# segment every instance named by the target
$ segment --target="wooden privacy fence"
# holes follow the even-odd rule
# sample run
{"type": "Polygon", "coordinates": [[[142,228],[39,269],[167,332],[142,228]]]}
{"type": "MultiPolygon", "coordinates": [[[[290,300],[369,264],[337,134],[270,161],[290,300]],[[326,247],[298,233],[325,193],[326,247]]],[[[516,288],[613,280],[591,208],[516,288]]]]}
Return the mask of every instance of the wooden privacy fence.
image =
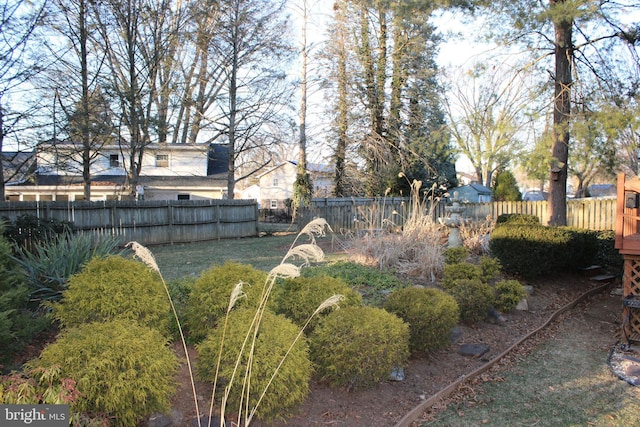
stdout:
{"type": "MultiPolygon", "coordinates": [[[[401,227],[415,208],[408,198],[314,198],[311,207],[300,210],[298,220],[300,227],[314,218],[320,217],[325,218],[335,232],[352,232],[397,226],[401,227]]],[[[616,198],[585,198],[567,201],[567,226],[593,230],[615,230],[616,198]]],[[[496,219],[500,214],[528,214],[538,216],[542,225],[547,222],[548,201],[522,201],[513,202],[464,203],[465,211],[461,214],[463,218],[474,220],[496,219]]],[[[444,199],[433,203],[427,201],[418,205],[424,214],[430,215],[434,221],[449,215],[445,208],[447,203],[444,199]]]]}
{"type": "Polygon", "coordinates": [[[253,200],[194,200],[192,201],[111,201],[89,202],[0,202],[0,216],[13,220],[21,215],[32,215],[40,218],[71,222],[76,230],[96,236],[115,236],[124,244],[130,241],[136,241],[145,245],[176,243],[184,243],[217,239],[256,236],[258,231],[258,218],[257,203],[253,200]]]}

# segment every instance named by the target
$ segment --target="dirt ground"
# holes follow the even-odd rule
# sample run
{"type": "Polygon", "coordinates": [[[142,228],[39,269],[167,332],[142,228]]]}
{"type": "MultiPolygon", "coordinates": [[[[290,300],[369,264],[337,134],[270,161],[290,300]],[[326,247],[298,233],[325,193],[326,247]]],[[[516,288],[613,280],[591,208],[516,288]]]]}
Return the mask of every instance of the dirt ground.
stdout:
{"type": "MultiPolygon", "coordinates": [[[[533,293],[528,300],[529,309],[525,311],[514,311],[503,315],[504,322],[485,322],[471,326],[460,325],[462,336],[447,348],[434,354],[414,356],[406,368],[404,381],[388,381],[371,390],[349,392],[313,382],[307,399],[298,409],[296,414],[284,421],[267,424],[258,421],[251,424],[257,427],[308,427],[313,426],[392,427],[408,413],[422,402],[459,378],[472,372],[500,354],[521,338],[545,323],[553,313],[587,291],[601,285],[588,277],[577,275],[565,276],[525,283],[533,287],[533,293]],[[460,344],[486,344],[490,350],[481,357],[475,358],[458,354],[460,344]]],[[[556,323],[583,310],[589,310],[592,330],[586,335],[593,345],[612,346],[615,341],[621,318],[621,296],[610,296],[610,290],[619,289],[620,284],[613,283],[607,290],[589,299],[560,317],[556,323]]],[[[186,368],[184,366],[177,378],[180,388],[173,401],[175,425],[183,427],[192,426],[195,416],[194,404],[186,368]]],[[[523,356],[540,340],[548,339],[554,330],[553,323],[542,332],[529,339],[504,358],[494,369],[503,369],[513,360],[523,356]]],[[[208,410],[211,388],[204,384],[196,384],[201,408],[208,410]]]]}

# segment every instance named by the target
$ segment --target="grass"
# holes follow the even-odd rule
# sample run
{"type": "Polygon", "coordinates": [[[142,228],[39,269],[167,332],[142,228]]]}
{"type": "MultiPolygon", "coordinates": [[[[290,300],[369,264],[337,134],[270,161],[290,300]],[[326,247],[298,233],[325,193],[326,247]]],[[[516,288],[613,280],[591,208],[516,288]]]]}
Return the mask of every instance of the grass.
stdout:
{"type": "MultiPolygon", "coordinates": [[[[250,265],[257,269],[268,271],[280,263],[284,254],[286,254],[298,234],[292,234],[217,240],[187,244],[155,246],[151,248],[160,267],[163,277],[168,281],[184,277],[194,276],[214,265],[222,265],[228,260],[250,265]]],[[[327,260],[335,259],[336,255],[327,255],[327,260]]],[[[318,238],[318,241],[329,239],[332,237],[318,238]]]]}
{"type": "Polygon", "coordinates": [[[446,410],[436,414],[433,421],[423,421],[419,426],[475,426],[480,425],[503,426],[621,426],[640,425],[640,389],[629,385],[611,374],[606,361],[609,349],[604,346],[597,348],[585,345],[585,339],[581,339],[580,325],[570,320],[568,324],[562,325],[556,339],[547,340],[527,357],[507,371],[500,381],[486,383],[474,389],[472,394],[462,401],[448,406],[446,410]]]}

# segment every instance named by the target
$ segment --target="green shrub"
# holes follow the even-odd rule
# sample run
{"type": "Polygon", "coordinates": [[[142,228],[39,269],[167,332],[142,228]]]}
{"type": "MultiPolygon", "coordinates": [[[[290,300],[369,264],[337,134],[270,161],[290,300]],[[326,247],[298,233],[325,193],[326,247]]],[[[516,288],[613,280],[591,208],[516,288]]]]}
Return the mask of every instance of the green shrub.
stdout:
{"type": "Polygon", "coordinates": [[[76,381],[77,389],[81,394],[73,406],[74,411],[91,414],[107,414],[112,417],[115,424],[121,426],[134,426],[146,416],[156,412],[167,412],[170,408],[170,398],[174,390],[174,376],[178,364],[176,356],[168,346],[166,340],[157,330],[141,326],[127,319],[119,319],[103,323],[89,323],[63,331],[56,341],[46,347],[38,358],[29,363],[30,367],[50,368],[56,365],[60,367],[62,377],[67,377],[76,381]]]}
{"type": "MultiPolygon", "coordinates": [[[[307,395],[312,370],[308,355],[308,346],[304,337],[300,338],[287,356],[286,353],[298,335],[300,329],[283,316],[277,315],[267,310],[262,317],[253,355],[253,363],[251,368],[249,406],[250,410],[255,407],[260,396],[275,372],[278,365],[286,355],[284,362],[270,384],[264,397],[257,408],[256,415],[265,420],[280,418],[288,414],[292,408],[303,402],[307,395]]],[[[256,311],[247,307],[230,312],[226,328],[222,321],[197,347],[199,356],[195,371],[202,380],[214,382],[221,340],[224,342],[217,384],[232,384],[227,405],[228,410],[237,413],[241,404],[242,388],[246,370],[250,343],[248,343],[240,357],[240,351],[256,311]],[[234,376],[234,367],[239,358],[240,363],[234,376]]]]}
{"type": "Polygon", "coordinates": [[[311,359],[321,380],[333,386],[345,386],[350,389],[370,388],[388,378],[394,368],[405,366],[409,353],[409,334],[408,325],[395,315],[380,308],[368,307],[347,307],[332,312],[326,316],[310,336],[311,359]]]}
{"type": "Polygon", "coordinates": [[[481,278],[483,282],[487,283],[499,276],[501,272],[501,267],[500,263],[498,259],[486,256],[482,256],[479,261],[479,265],[481,272],[481,278]]]}
{"type": "Polygon", "coordinates": [[[622,276],[624,269],[624,258],[615,247],[615,231],[611,230],[602,230],[597,232],[596,231],[597,245],[597,253],[595,261],[598,264],[608,269],[613,273],[617,275],[622,276]]]}
{"type": "Polygon", "coordinates": [[[11,247],[8,241],[2,236],[2,223],[0,223],[0,349],[0,362],[8,362],[15,353],[23,349],[33,336],[47,328],[49,320],[28,310],[29,296],[28,289],[24,282],[24,277],[11,255],[11,247]]]}
{"type": "Polygon", "coordinates": [[[166,334],[170,319],[170,306],[162,280],[158,274],[141,262],[119,256],[112,256],[105,258],[94,258],[80,272],[69,279],[68,289],[63,292],[63,298],[57,303],[51,303],[53,317],[58,320],[63,327],[71,327],[90,322],[102,322],[117,319],[128,319],[142,325],[156,328],[166,334]]]}
{"type": "Polygon", "coordinates": [[[464,280],[482,280],[483,274],[482,269],[477,265],[467,262],[462,262],[455,264],[445,264],[441,285],[444,289],[448,290],[452,288],[457,281],[464,280]]]}
{"type": "Polygon", "coordinates": [[[470,253],[468,248],[461,246],[459,247],[453,247],[447,248],[444,252],[445,264],[455,264],[463,262],[468,258],[470,253]]]}
{"type": "Polygon", "coordinates": [[[467,323],[476,323],[486,318],[493,301],[493,290],[491,286],[478,279],[462,279],[454,282],[448,291],[455,299],[459,307],[461,320],[467,323]]]}
{"type": "Polygon", "coordinates": [[[267,279],[267,273],[256,269],[249,265],[231,262],[227,262],[223,265],[213,267],[201,273],[192,286],[184,313],[184,324],[191,340],[197,342],[205,338],[208,333],[225,314],[228,308],[232,291],[238,283],[243,282],[242,291],[246,294],[246,298],[242,298],[236,302],[236,307],[245,306],[257,307],[267,279]]]}
{"type": "MultiPolygon", "coordinates": [[[[190,293],[196,278],[191,276],[172,280],[166,284],[179,320],[182,321],[185,316],[184,314],[187,306],[190,293]]],[[[170,337],[179,338],[179,330],[175,320],[171,315],[170,330],[170,337]]]]}
{"type": "Polygon", "coordinates": [[[320,266],[314,266],[303,270],[302,275],[306,277],[327,276],[342,279],[348,286],[357,291],[362,295],[365,304],[379,306],[383,303],[385,296],[391,291],[409,286],[409,282],[401,280],[392,271],[386,270],[381,270],[375,267],[367,266],[353,262],[347,261],[340,261],[320,266]]]}
{"type": "Polygon", "coordinates": [[[537,216],[528,214],[502,214],[498,216],[496,222],[496,226],[505,224],[516,225],[540,225],[540,220],[537,216]]]}
{"type": "Polygon", "coordinates": [[[490,247],[492,255],[499,259],[505,272],[522,275],[527,278],[542,276],[556,272],[562,272],[574,270],[592,263],[597,253],[597,241],[596,234],[583,230],[578,230],[565,227],[549,227],[538,225],[502,225],[493,231],[490,241],[490,247]]]}
{"type": "Polygon", "coordinates": [[[519,281],[515,280],[501,280],[494,285],[494,294],[493,305],[499,312],[508,312],[515,308],[518,304],[526,295],[526,291],[519,281]]]}
{"type": "MultiPolygon", "coordinates": [[[[309,318],[325,300],[335,294],[341,294],[346,298],[340,302],[340,307],[355,306],[362,305],[362,298],[360,294],[349,288],[343,280],[325,276],[318,276],[314,277],[302,277],[287,279],[280,284],[276,286],[272,296],[276,312],[285,316],[302,328],[309,318]]],[[[315,326],[321,317],[314,317],[305,331],[309,333],[315,326]]]]}
{"type": "Polygon", "coordinates": [[[395,314],[409,324],[410,336],[410,347],[412,351],[433,351],[445,347],[449,342],[451,331],[457,324],[460,316],[458,305],[452,296],[438,289],[410,287],[394,291],[386,301],[384,308],[391,313],[395,314]]]}
{"type": "Polygon", "coordinates": [[[46,219],[27,214],[18,216],[14,221],[6,220],[6,227],[4,231],[5,237],[19,248],[28,251],[34,248],[35,245],[42,244],[53,239],[57,236],[73,232],[73,227],[71,223],[54,219],[46,219]]]}
{"type": "Polygon", "coordinates": [[[60,299],[62,293],[67,287],[67,283],[71,275],[78,273],[89,260],[98,257],[104,257],[118,253],[118,238],[107,237],[96,239],[88,235],[66,233],[55,235],[49,239],[35,243],[29,250],[22,248],[18,249],[16,259],[25,272],[30,293],[30,299],[37,302],[46,301],[56,301],[60,299]]]}

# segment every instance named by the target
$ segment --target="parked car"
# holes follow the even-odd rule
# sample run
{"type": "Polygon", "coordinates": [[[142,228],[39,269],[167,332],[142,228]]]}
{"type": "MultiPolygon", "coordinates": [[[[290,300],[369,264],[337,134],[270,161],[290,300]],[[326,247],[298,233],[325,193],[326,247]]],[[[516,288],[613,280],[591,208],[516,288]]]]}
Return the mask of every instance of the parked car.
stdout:
{"type": "Polygon", "coordinates": [[[523,194],[522,199],[524,201],[543,201],[548,199],[548,193],[546,192],[541,191],[537,190],[530,190],[532,191],[527,191],[523,194]]]}

